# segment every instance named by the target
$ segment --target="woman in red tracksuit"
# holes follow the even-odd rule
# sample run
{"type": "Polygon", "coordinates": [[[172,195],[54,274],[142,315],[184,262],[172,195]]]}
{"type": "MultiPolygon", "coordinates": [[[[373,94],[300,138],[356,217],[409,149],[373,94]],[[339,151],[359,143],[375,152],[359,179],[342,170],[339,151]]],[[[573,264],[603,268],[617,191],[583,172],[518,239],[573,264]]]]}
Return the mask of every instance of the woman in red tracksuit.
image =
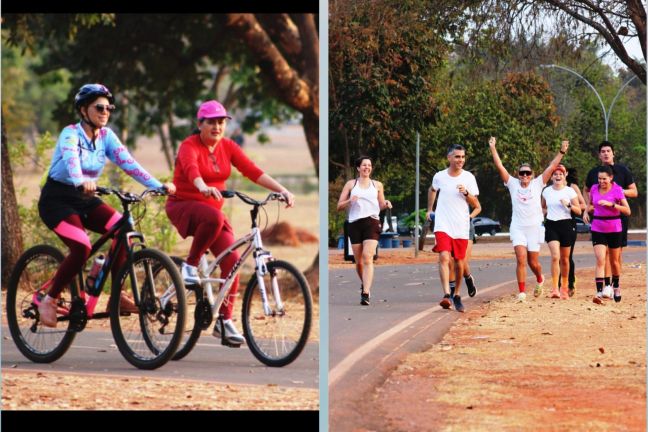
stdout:
{"type": "MultiPolygon", "coordinates": [[[[212,100],[203,103],[197,112],[198,131],[187,138],[181,144],[176,158],[173,181],[177,190],[175,196],[169,196],[166,206],[167,215],[182,237],[194,236],[187,261],[182,267],[182,274],[185,284],[195,284],[200,282],[197,267],[201,257],[208,248],[216,256],[233,243],[235,238],[231,225],[221,210],[224,202],[219,190],[225,190],[225,182],[229,177],[233,166],[245,176],[254,182],[272,191],[278,192],[284,195],[289,207],[294,206],[294,196],[284,187],[254,164],[234,141],[224,137],[227,124],[227,119],[231,119],[224,107],[217,101],[212,100]]],[[[229,295],[219,311],[220,316],[214,327],[214,336],[224,339],[228,345],[239,345],[244,343],[244,338],[237,330],[232,321],[233,304],[238,288],[238,274],[234,281],[229,295]]],[[[227,276],[240,256],[235,250],[220,263],[221,274],[227,276]]]]}

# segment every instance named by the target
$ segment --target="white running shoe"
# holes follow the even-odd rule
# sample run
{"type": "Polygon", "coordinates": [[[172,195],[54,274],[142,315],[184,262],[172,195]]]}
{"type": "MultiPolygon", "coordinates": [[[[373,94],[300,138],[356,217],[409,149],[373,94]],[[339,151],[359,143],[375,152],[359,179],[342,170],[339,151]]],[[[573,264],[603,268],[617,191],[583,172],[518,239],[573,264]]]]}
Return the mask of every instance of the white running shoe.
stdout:
{"type": "Polygon", "coordinates": [[[238,345],[245,343],[245,338],[239,333],[231,319],[226,320],[222,320],[218,319],[215,324],[213,332],[213,337],[221,338],[221,323],[224,329],[224,339],[231,344],[238,345]]]}
{"type": "Polygon", "coordinates": [[[183,262],[181,270],[181,274],[185,285],[189,285],[200,284],[200,279],[198,273],[197,267],[189,265],[185,262],[183,262]]]}
{"type": "Polygon", "coordinates": [[[517,296],[517,301],[520,302],[525,302],[526,298],[526,293],[524,292],[519,292],[517,296]]]}
{"type": "Polygon", "coordinates": [[[612,286],[608,285],[606,285],[603,289],[602,293],[602,297],[605,298],[609,298],[609,299],[613,298],[613,294],[614,294],[612,286]]]}

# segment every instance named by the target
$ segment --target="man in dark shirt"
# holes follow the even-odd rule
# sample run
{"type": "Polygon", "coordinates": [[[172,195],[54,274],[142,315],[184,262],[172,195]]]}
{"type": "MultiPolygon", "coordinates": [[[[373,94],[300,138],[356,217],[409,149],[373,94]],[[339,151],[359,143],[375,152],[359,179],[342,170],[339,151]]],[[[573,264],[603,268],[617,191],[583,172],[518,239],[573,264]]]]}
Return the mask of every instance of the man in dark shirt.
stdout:
{"type": "MultiPolygon", "coordinates": [[[[631,172],[626,166],[614,163],[614,152],[613,145],[608,141],[603,141],[599,146],[599,151],[598,155],[602,165],[608,165],[612,167],[614,174],[613,181],[623,189],[626,198],[635,198],[639,195],[631,172]]],[[[583,194],[586,204],[586,208],[589,208],[590,200],[590,190],[593,185],[597,184],[598,180],[598,166],[590,170],[587,176],[583,194]]],[[[621,215],[622,227],[623,231],[622,236],[621,251],[623,251],[623,247],[627,246],[628,216],[621,215]]],[[[605,285],[610,287],[611,279],[611,269],[609,259],[609,254],[606,258],[605,275],[605,285]]],[[[589,213],[583,212],[583,218],[586,223],[589,223],[589,213]]]]}

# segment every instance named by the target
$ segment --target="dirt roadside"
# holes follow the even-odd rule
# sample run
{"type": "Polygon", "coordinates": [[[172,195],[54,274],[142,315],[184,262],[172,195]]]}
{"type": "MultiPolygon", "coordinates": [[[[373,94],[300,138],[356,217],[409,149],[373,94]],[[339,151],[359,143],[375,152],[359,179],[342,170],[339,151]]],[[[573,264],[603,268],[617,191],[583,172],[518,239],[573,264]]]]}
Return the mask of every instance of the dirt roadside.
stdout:
{"type": "MultiPolygon", "coordinates": [[[[548,299],[548,289],[539,299],[530,295],[526,303],[518,303],[514,294],[489,302],[464,314],[454,325],[441,342],[425,352],[409,355],[372,394],[368,401],[374,420],[359,430],[404,431],[408,430],[453,431],[576,431],[643,431],[646,427],[646,262],[625,262],[621,282],[623,296],[621,302],[607,301],[601,307],[592,303],[594,273],[592,269],[577,270],[577,292],[571,300],[548,299]]],[[[475,248],[474,261],[507,254],[510,244],[475,248]]],[[[384,261],[399,262],[397,250],[384,261]]],[[[581,252],[589,252],[585,244],[581,252]]]]}

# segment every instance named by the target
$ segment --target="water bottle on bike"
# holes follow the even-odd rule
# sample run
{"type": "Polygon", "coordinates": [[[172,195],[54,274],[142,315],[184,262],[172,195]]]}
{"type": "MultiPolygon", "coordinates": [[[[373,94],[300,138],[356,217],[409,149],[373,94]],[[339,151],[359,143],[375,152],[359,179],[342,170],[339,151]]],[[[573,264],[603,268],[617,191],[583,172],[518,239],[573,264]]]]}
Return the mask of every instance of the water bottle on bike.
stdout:
{"type": "Polygon", "coordinates": [[[94,260],[85,282],[85,292],[89,295],[85,302],[89,317],[92,316],[98,300],[99,298],[101,286],[97,281],[100,277],[100,273],[105,262],[105,256],[101,253],[94,260]]]}

